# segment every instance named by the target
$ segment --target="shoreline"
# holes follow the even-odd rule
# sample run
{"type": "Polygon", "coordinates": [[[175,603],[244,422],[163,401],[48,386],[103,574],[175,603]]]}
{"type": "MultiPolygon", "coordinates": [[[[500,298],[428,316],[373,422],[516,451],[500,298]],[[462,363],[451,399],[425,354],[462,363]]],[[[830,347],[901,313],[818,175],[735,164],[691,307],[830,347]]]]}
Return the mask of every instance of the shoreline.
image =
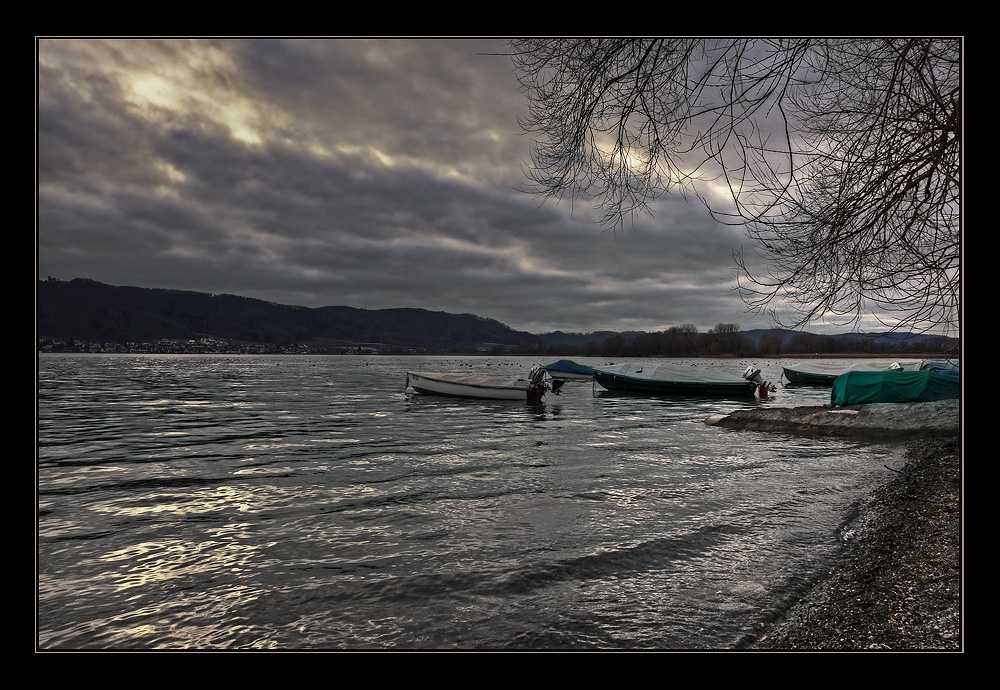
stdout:
{"type": "MultiPolygon", "coordinates": [[[[750,650],[923,651],[962,651],[962,561],[961,557],[962,439],[958,424],[958,401],[953,401],[955,424],[914,433],[908,428],[914,409],[938,417],[942,406],[878,408],[870,411],[885,423],[856,425],[856,420],[870,410],[860,409],[856,415],[832,415],[832,428],[820,430],[808,423],[799,429],[805,433],[859,434],[903,443],[905,464],[891,469],[899,474],[876,489],[862,501],[862,510],[836,563],[777,620],[745,638],[737,648],[750,650]],[[902,429],[893,422],[911,417],[902,429]]],[[[750,415],[720,426],[742,429],[758,428],[750,415]]],[[[786,430],[791,430],[790,411],[780,421],[786,430]]],[[[757,419],[765,427],[776,423],[772,416],[757,419]]],[[[796,414],[810,416],[819,411],[810,409],[796,414]]]]}

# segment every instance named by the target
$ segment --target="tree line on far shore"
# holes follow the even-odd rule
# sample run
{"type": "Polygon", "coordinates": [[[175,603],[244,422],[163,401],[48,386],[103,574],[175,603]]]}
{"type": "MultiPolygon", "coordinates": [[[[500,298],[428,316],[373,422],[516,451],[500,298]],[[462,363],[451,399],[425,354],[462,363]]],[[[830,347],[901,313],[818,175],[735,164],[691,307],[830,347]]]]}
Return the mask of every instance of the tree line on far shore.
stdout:
{"type": "Polygon", "coordinates": [[[570,356],[659,357],[711,356],[767,356],[772,357],[820,354],[866,356],[900,356],[924,354],[958,355],[958,342],[955,338],[923,336],[896,339],[860,334],[824,335],[778,331],[761,335],[756,341],[741,331],[738,324],[720,324],[702,333],[693,325],[675,326],[661,332],[626,335],[617,334],[602,340],[579,345],[555,344],[526,344],[508,348],[502,347],[495,353],[506,352],[512,354],[544,354],[570,356]]]}
{"type": "Polygon", "coordinates": [[[786,357],[822,355],[864,357],[916,357],[927,356],[958,357],[960,343],[958,339],[941,336],[922,336],[846,334],[822,335],[803,332],[773,331],[741,331],[738,324],[719,324],[702,333],[693,325],[674,326],[660,332],[641,332],[619,333],[578,343],[567,342],[565,334],[550,340],[548,336],[517,344],[457,342],[442,348],[425,348],[374,342],[361,344],[320,342],[311,340],[261,343],[214,338],[188,339],[161,339],[154,342],[113,343],[71,339],[65,340],[39,338],[37,351],[72,353],[245,354],[326,354],[465,355],[476,354],[560,357],[786,357]]]}

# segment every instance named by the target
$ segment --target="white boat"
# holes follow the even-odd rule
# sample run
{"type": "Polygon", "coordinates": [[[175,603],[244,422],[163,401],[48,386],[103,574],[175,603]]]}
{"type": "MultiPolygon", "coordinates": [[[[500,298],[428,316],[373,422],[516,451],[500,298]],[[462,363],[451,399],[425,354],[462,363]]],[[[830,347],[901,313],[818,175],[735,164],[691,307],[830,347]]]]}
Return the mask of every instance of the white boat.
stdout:
{"type": "Polygon", "coordinates": [[[407,388],[419,394],[485,399],[518,400],[529,402],[539,402],[548,390],[558,393],[560,381],[545,381],[545,370],[540,367],[533,367],[527,379],[465,373],[427,372],[407,372],[407,388]]]}

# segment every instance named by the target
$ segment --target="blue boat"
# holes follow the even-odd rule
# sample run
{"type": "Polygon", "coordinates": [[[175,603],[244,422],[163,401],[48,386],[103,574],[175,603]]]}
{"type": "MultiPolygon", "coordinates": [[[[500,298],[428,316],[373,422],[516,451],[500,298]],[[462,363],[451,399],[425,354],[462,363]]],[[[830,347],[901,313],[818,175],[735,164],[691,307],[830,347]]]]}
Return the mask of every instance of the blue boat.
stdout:
{"type": "Polygon", "coordinates": [[[921,362],[920,370],[927,370],[934,371],[941,374],[958,377],[960,374],[960,364],[958,359],[928,359],[921,362]]]}
{"type": "Polygon", "coordinates": [[[555,379],[574,380],[592,380],[594,373],[594,369],[588,366],[579,364],[570,360],[562,359],[547,365],[542,365],[542,368],[546,370],[551,377],[555,379]]]}

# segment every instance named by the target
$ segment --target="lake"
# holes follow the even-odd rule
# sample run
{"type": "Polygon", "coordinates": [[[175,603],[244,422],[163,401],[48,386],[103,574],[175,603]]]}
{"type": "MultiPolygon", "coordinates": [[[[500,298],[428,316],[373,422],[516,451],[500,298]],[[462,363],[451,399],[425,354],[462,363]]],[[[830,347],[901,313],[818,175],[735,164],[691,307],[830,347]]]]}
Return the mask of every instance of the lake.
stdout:
{"type": "MultiPolygon", "coordinates": [[[[134,650],[608,650],[737,649],[790,606],[833,563],[870,491],[902,465],[901,448],[843,440],[722,429],[704,424],[708,416],[756,405],[794,406],[828,404],[829,389],[788,385],[781,378],[781,360],[677,360],[742,371],[752,363],[780,387],[769,401],[610,395],[590,382],[570,382],[539,405],[406,395],[407,370],[445,370],[524,376],[539,359],[524,357],[41,355],[37,358],[37,643],[39,649],[134,650]]],[[[610,360],[579,357],[581,364],[602,365],[610,360]]]]}

